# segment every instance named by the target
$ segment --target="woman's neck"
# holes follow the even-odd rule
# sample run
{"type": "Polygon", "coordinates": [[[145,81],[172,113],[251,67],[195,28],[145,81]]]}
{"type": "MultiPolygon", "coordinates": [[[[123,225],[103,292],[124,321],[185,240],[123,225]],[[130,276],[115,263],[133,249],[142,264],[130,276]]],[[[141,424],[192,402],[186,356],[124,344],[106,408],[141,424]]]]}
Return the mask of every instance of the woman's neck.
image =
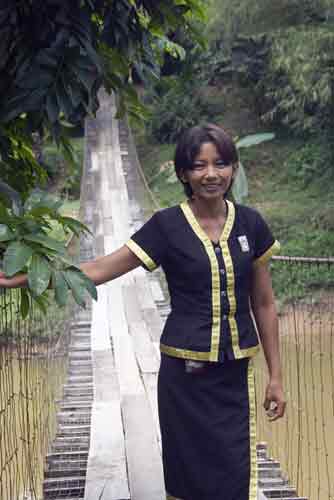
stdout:
{"type": "Polygon", "coordinates": [[[227,212],[227,208],[226,201],[222,198],[218,198],[210,201],[206,200],[202,200],[199,198],[192,198],[189,203],[195,215],[200,218],[216,218],[226,216],[227,212]]]}

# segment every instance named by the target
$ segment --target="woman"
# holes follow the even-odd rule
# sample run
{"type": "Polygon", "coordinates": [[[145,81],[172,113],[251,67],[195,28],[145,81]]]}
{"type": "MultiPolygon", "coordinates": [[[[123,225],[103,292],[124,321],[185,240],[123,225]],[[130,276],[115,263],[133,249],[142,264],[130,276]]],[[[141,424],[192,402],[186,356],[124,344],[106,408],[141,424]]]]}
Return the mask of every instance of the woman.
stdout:
{"type": "MultiPolygon", "coordinates": [[[[257,495],[255,397],[251,359],[259,349],[258,335],[263,347],[269,373],[264,405],[272,421],[282,417],[285,409],[278,343],[278,324],[267,261],[279,246],[261,216],[253,209],[232,203],[226,199],[237,171],[238,159],[235,145],[223,129],[214,125],[192,127],[184,133],[176,148],[175,161],[176,174],[183,185],[188,199],[180,205],[156,212],[132,237],[123,247],[111,254],[82,265],[82,269],[97,285],[116,278],[141,265],[150,271],[161,265],[165,272],[171,298],[171,310],[161,338],[161,365],[159,375],[158,394],[165,481],[169,499],[196,500],[255,500],[257,495]],[[256,332],[250,310],[258,327],[256,332]]],[[[10,279],[0,278],[0,286],[26,286],[26,277],[22,275],[10,279]]]]}

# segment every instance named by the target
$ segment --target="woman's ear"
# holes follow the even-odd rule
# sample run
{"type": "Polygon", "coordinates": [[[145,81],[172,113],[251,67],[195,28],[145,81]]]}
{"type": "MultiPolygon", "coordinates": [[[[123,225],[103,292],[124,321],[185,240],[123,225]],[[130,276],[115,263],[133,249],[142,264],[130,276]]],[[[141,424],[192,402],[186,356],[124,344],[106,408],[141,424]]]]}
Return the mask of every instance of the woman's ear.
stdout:
{"type": "Polygon", "coordinates": [[[179,174],[179,178],[183,183],[187,183],[188,181],[186,174],[186,171],[182,170],[181,170],[179,174]]]}

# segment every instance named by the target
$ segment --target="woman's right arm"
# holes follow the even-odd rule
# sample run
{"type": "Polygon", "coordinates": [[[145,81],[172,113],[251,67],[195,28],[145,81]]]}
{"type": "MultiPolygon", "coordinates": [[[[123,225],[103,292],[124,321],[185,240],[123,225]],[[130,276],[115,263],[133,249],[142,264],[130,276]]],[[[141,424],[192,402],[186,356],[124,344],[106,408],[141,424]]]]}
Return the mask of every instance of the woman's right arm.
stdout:
{"type": "Polygon", "coordinates": [[[82,263],[80,266],[81,270],[97,285],[99,285],[112,280],[125,274],[141,265],[141,260],[125,245],[108,255],[98,258],[93,261],[82,263]]]}
{"type": "MultiPolygon", "coordinates": [[[[112,253],[88,262],[82,263],[80,266],[81,270],[97,285],[99,285],[116,278],[140,266],[142,261],[125,245],[112,253]]],[[[0,272],[0,288],[21,288],[27,286],[27,274],[20,274],[10,278],[6,278],[3,272],[0,272]]]]}

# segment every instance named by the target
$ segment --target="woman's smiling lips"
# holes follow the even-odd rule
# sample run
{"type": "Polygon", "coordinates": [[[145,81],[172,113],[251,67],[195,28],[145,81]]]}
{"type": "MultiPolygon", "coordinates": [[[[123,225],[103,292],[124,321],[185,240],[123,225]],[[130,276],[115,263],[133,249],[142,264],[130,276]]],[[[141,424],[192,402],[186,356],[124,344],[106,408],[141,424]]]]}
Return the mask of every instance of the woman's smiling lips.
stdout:
{"type": "Polygon", "coordinates": [[[204,189],[211,191],[214,191],[220,188],[222,186],[219,184],[207,184],[203,185],[204,189]]]}

